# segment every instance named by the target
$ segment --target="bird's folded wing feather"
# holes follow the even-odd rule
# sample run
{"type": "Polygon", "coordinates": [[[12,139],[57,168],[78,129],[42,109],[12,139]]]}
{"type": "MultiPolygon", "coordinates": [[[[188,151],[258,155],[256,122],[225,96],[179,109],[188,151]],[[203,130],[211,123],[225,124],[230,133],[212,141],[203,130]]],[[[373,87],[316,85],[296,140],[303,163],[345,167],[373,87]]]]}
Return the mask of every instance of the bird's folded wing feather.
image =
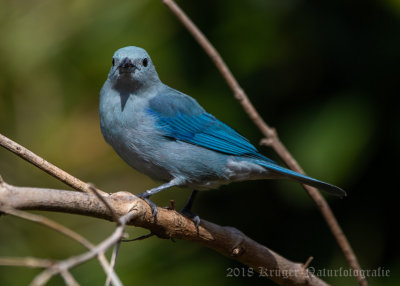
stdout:
{"type": "Polygon", "coordinates": [[[295,180],[327,191],[334,195],[341,196],[347,195],[343,190],[335,186],[301,174],[278,165],[268,158],[259,153],[255,147],[244,137],[227,125],[208,113],[192,98],[166,86],[165,91],[152,98],[149,103],[148,112],[156,118],[157,126],[164,136],[196,145],[229,155],[253,158],[254,162],[278,174],[282,174],[287,177],[295,180]]]}
{"type": "Polygon", "coordinates": [[[237,156],[242,156],[251,157],[268,161],[274,163],[273,161],[260,154],[257,150],[248,140],[233,129],[210,114],[205,111],[194,99],[188,96],[170,88],[166,88],[165,92],[159,94],[151,99],[149,103],[148,112],[157,118],[157,126],[165,136],[173,139],[182,141],[227,154],[237,156]]]}

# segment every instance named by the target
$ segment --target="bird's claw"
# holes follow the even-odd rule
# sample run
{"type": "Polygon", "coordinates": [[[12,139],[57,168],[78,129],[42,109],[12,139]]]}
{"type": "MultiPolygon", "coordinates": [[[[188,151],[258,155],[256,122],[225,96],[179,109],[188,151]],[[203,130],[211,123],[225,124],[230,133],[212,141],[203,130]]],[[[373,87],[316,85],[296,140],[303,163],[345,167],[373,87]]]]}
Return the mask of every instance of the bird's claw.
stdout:
{"type": "Polygon", "coordinates": [[[183,208],[181,212],[181,214],[190,219],[194,224],[197,229],[201,221],[199,216],[196,214],[185,208],[183,208]]]}
{"type": "Polygon", "coordinates": [[[142,199],[148,203],[152,210],[152,215],[156,220],[158,212],[156,204],[149,199],[150,195],[146,192],[139,194],[136,196],[142,199]]]}

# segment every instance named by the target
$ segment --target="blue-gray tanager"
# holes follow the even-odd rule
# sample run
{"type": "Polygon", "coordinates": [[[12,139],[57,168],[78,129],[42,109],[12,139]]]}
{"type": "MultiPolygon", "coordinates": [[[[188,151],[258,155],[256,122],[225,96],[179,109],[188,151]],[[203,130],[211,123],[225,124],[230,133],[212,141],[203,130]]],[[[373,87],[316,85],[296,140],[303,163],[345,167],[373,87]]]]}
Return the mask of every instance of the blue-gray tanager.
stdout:
{"type": "Polygon", "coordinates": [[[215,189],[221,185],[237,181],[264,179],[288,179],[316,187],[338,196],[347,195],[344,191],[338,187],[306,176],[285,168],[259,153],[257,149],[244,137],[224,123],[205,111],[194,99],[162,83],[147,52],[139,47],[129,46],[117,50],[113,56],[111,69],[100,93],[100,118],[101,130],[105,139],[124,160],[132,167],[156,180],[164,182],[161,186],[143,192],[140,196],[150,204],[155,216],[157,212],[155,204],[150,201],[149,196],[174,186],[190,188],[193,192],[184,210],[188,214],[197,190],[215,189]]]}

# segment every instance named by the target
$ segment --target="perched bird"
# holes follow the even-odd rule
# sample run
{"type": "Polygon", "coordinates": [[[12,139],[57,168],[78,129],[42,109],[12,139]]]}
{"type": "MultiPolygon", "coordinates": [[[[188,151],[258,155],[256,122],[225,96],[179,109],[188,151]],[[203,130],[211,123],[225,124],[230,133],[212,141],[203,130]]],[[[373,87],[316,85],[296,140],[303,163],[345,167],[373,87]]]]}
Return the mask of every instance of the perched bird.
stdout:
{"type": "MultiPolygon", "coordinates": [[[[139,195],[149,203],[155,216],[158,209],[149,197],[161,191],[175,186],[189,188],[194,190],[183,212],[190,214],[190,209],[197,191],[217,188],[221,185],[237,181],[264,179],[289,179],[321,189],[337,196],[346,196],[345,192],[338,187],[298,173],[283,167],[261,154],[248,140],[226,124],[204,110],[193,98],[162,83],[147,52],[139,47],[129,46],[117,50],[112,59],[112,66],[107,79],[100,92],[100,118],[101,130],[105,139],[130,166],[156,180],[165,182],[160,186],[146,191],[139,195]]],[[[198,223],[198,217],[191,217],[198,223]]]]}

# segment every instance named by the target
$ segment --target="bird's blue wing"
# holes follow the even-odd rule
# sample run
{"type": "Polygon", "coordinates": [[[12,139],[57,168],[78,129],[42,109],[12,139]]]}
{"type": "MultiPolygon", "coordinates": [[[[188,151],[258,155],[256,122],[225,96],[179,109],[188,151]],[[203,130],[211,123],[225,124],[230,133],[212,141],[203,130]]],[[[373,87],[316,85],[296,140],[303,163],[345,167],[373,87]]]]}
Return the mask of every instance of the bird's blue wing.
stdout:
{"type": "Polygon", "coordinates": [[[341,189],[332,185],[298,173],[278,165],[273,161],[259,153],[255,147],[244,137],[227,125],[205,111],[194,99],[166,86],[164,91],[149,101],[148,112],[157,119],[156,123],[159,130],[167,137],[193,144],[219,152],[236,156],[248,157],[254,159],[254,162],[273,172],[312,186],[323,189],[335,195],[344,196],[347,194],[341,189]]]}
{"type": "Polygon", "coordinates": [[[157,121],[157,126],[165,136],[178,140],[193,144],[216,151],[235,156],[244,156],[256,158],[268,161],[273,163],[273,161],[260,154],[257,150],[248,140],[233,129],[210,114],[205,111],[194,99],[173,89],[166,87],[164,91],[150,100],[148,110],[149,113],[156,117],[157,121]]]}

